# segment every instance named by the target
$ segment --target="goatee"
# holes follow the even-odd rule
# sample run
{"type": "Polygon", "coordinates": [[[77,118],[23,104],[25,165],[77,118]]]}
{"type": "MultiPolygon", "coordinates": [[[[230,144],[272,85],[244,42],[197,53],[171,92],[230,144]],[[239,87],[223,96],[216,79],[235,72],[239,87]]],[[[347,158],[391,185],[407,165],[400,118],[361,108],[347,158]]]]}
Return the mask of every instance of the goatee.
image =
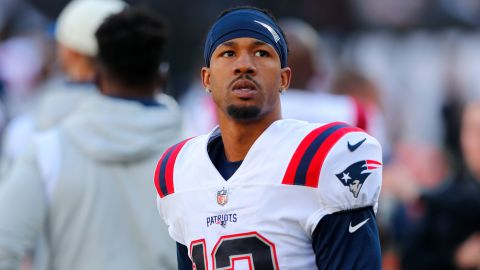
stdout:
{"type": "Polygon", "coordinates": [[[261,111],[259,107],[255,106],[237,106],[231,105],[227,107],[227,112],[229,116],[236,120],[241,121],[247,121],[254,120],[258,119],[259,116],[261,111]]]}

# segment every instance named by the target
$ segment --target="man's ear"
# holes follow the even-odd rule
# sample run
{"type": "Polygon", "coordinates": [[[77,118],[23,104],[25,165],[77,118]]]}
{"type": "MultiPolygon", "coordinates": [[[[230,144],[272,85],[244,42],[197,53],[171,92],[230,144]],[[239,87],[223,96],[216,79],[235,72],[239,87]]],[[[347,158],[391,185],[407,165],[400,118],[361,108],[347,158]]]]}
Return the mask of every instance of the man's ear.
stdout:
{"type": "Polygon", "coordinates": [[[280,84],[281,89],[285,90],[288,89],[291,81],[291,69],[288,67],[286,67],[281,69],[281,86],[280,84]]]}
{"type": "Polygon", "coordinates": [[[202,67],[201,72],[201,76],[203,87],[206,89],[211,89],[210,86],[210,68],[206,67],[202,67]]]}

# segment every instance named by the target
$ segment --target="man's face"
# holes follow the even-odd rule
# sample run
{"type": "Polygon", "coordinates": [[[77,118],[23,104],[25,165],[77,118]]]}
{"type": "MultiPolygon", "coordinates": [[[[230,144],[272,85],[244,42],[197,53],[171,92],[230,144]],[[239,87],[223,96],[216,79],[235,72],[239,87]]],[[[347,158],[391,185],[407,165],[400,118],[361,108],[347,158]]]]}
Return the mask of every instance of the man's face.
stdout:
{"type": "Polygon", "coordinates": [[[210,89],[214,100],[218,108],[221,112],[237,121],[245,122],[249,122],[257,120],[274,113],[280,113],[280,106],[279,91],[287,89],[290,81],[290,68],[281,68],[279,56],[274,48],[268,44],[253,38],[237,38],[228,41],[218,46],[213,52],[210,63],[210,68],[203,67],[202,72],[202,80],[205,88],[210,89]]]}
{"type": "Polygon", "coordinates": [[[465,161],[472,172],[478,177],[480,177],[480,104],[474,104],[467,107],[463,114],[461,134],[461,142],[463,154],[465,161]]]}

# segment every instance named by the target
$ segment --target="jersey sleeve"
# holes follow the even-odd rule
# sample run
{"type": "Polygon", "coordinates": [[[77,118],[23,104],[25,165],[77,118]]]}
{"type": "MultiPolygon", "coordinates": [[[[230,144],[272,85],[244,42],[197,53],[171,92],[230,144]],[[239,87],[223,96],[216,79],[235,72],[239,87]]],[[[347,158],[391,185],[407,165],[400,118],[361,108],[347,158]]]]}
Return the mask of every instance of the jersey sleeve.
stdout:
{"type": "Polygon", "coordinates": [[[181,214],[177,206],[177,201],[171,196],[175,193],[174,176],[174,171],[176,162],[180,152],[185,145],[190,139],[187,139],[167,149],[158,162],[154,174],[154,184],[157,191],[157,208],[162,218],[167,225],[170,236],[177,242],[185,245],[183,238],[181,219],[181,214]]]}
{"type": "Polygon", "coordinates": [[[325,156],[323,162],[320,166],[318,185],[316,190],[316,194],[318,208],[314,213],[310,215],[307,221],[307,229],[312,233],[320,220],[325,216],[332,213],[367,207],[371,207],[376,212],[378,205],[378,200],[381,188],[382,176],[382,153],[381,146],[375,138],[360,130],[351,130],[336,140],[329,149],[325,149],[323,155],[325,156]]]}
{"type": "Polygon", "coordinates": [[[358,209],[333,213],[325,216],[318,224],[315,229],[312,236],[312,246],[315,253],[315,258],[318,269],[357,269],[374,270],[381,269],[381,251],[377,225],[375,221],[375,216],[372,207],[368,207],[358,209]]]}
{"type": "Polygon", "coordinates": [[[183,237],[182,228],[182,224],[179,223],[174,220],[179,220],[175,217],[172,217],[174,214],[168,205],[172,203],[167,200],[163,199],[159,196],[157,196],[157,208],[162,219],[165,223],[167,225],[169,234],[172,239],[179,243],[185,246],[185,242],[183,237]]]}

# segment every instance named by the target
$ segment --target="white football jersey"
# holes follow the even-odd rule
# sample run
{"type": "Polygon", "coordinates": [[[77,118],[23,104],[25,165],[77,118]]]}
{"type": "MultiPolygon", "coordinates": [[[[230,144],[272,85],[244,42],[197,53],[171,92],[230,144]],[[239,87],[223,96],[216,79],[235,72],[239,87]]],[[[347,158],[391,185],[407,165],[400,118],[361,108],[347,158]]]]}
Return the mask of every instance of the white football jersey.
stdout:
{"type": "Polygon", "coordinates": [[[171,238],[188,247],[190,257],[195,264],[196,269],[316,269],[314,252],[312,248],[311,236],[317,224],[325,215],[345,210],[373,206],[375,211],[381,187],[381,147],[375,139],[360,129],[338,122],[323,125],[294,120],[280,120],[275,122],[258,138],[237,170],[228,181],[222,177],[212,162],[207,151],[208,140],[221,132],[217,128],[207,135],[199,136],[176,145],[168,149],[157,164],[155,183],[158,193],[158,205],[160,213],[168,226],[171,238]]]}

